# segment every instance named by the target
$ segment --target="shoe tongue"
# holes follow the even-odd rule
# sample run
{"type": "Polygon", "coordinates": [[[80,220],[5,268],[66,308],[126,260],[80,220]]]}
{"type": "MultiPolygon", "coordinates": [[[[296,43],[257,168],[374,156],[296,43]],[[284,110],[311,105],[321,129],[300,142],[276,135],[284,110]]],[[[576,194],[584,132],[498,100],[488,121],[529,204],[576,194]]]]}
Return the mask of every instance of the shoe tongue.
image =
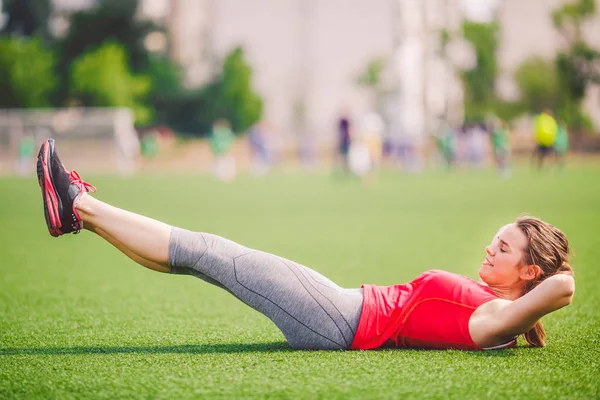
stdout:
{"type": "Polygon", "coordinates": [[[54,157],[51,164],[53,180],[56,187],[58,193],[65,193],[70,190],[71,182],[70,178],[63,165],[58,159],[57,157],[54,157]]]}
{"type": "Polygon", "coordinates": [[[69,203],[72,203],[74,201],[81,191],[79,187],[77,185],[73,184],[71,184],[68,189],[67,196],[68,194],[68,199],[69,203]]]}

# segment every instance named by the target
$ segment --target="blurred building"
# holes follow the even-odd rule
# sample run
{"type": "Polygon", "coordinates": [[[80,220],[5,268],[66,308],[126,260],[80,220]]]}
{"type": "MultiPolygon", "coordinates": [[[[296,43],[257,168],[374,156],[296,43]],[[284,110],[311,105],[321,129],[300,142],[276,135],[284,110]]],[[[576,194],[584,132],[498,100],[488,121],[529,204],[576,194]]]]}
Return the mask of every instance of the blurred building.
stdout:
{"type": "MultiPolygon", "coordinates": [[[[378,104],[388,124],[387,134],[422,139],[437,128],[439,120],[444,119],[457,126],[463,119],[463,89],[459,78],[461,68],[468,68],[475,60],[469,45],[455,40],[442,50],[440,31],[459,32],[463,18],[485,21],[498,17],[501,27],[498,61],[499,65],[498,93],[505,99],[513,99],[520,95],[511,75],[526,57],[538,55],[551,59],[566,44],[552,24],[550,13],[562,4],[560,0],[305,0],[140,0],[139,15],[165,26],[168,37],[154,35],[145,42],[148,48],[167,53],[184,67],[186,86],[196,87],[206,83],[218,69],[221,61],[232,48],[242,45],[254,72],[254,87],[265,99],[265,116],[287,137],[300,136],[333,142],[337,116],[343,109],[356,116],[375,107],[372,90],[357,85],[357,78],[371,60],[381,58],[386,60],[384,105],[378,104]]],[[[57,33],[67,31],[67,13],[95,5],[100,0],[54,0],[55,14],[52,25],[57,33]]],[[[585,102],[586,110],[600,127],[600,88],[591,86],[585,102]]],[[[584,35],[590,44],[600,50],[600,17],[585,26],[584,35]]]]}
{"type": "Polygon", "coordinates": [[[393,32],[395,43],[392,58],[392,97],[387,112],[387,119],[389,126],[388,135],[402,143],[417,145],[439,128],[443,120],[455,126],[462,124],[464,111],[463,100],[463,91],[460,75],[461,69],[473,67],[474,62],[471,50],[464,42],[454,39],[444,48],[441,35],[441,31],[458,32],[465,15],[465,9],[457,0],[442,0],[418,2],[410,0],[394,0],[395,14],[393,32]]]}
{"type": "Polygon", "coordinates": [[[167,28],[168,40],[162,40],[159,35],[155,38],[157,42],[155,49],[159,51],[166,50],[171,58],[176,61],[183,67],[184,75],[184,84],[189,87],[198,87],[208,82],[214,72],[213,68],[216,61],[213,56],[211,35],[213,31],[214,0],[140,0],[140,5],[138,11],[141,18],[148,18],[167,28]],[[161,44],[168,48],[163,49],[161,44]]]}
{"type": "MultiPolygon", "coordinates": [[[[420,2],[410,0],[327,0],[258,0],[251,2],[236,0],[202,1],[173,1],[171,11],[186,18],[192,16],[204,26],[203,35],[198,34],[199,27],[191,24],[169,22],[170,39],[174,48],[185,46],[192,49],[209,49],[198,63],[204,63],[204,68],[188,69],[189,80],[203,81],[202,76],[210,76],[210,66],[222,58],[235,46],[242,45],[254,70],[255,89],[265,98],[265,117],[289,137],[300,136],[308,140],[333,141],[336,120],[343,109],[355,117],[376,107],[371,90],[357,85],[358,77],[370,61],[377,58],[386,59],[385,85],[391,89],[386,93],[384,115],[388,121],[388,134],[423,137],[432,129],[429,122],[450,113],[459,121],[462,115],[462,91],[456,70],[452,69],[440,54],[439,30],[451,22],[457,30],[463,17],[459,0],[420,2]],[[454,100],[448,105],[447,98],[454,100]]],[[[145,0],[144,5],[159,7],[160,0],[145,0]]]]}
{"type": "MultiPolygon", "coordinates": [[[[357,85],[357,77],[371,59],[380,57],[387,60],[386,84],[390,89],[385,107],[390,135],[424,137],[436,129],[438,120],[444,118],[456,125],[462,121],[463,92],[459,75],[461,70],[474,62],[467,45],[456,43],[443,53],[441,48],[440,31],[458,32],[463,19],[468,18],[485,22],[497,17],[500,21],[501,34],[498,58],[500,73],[498,92],[506,98],[519,96],[511,75],[525,58],[538,54],[550,59],[565,45],[552,25],[550,13],[561,4],[561,0],[533,0],[526,2],[515,0],[352,0],[257,0],[250,2],[239,0],[144,0],[144,4],[163,2],[172,3],[171,12],[182,16],[170,19],[169,30],[173,47],[182,49],[179,56],[173,56],[186,66],[188,83],[203,82],[215,71],[214,66],[235,46],[242,45],[254,70],[254,81],[257,91],[265,98],[265,116],[283,131],[291,136],[298,133],[298,124],[307,136],[315,136],[322,140],[333,140],[336,118],[342,109],[357,115],[373,107],[373,99],[368,90],[357,85]]],[[[587,110],[600,127],[598,89],[592,87],[586,100],[587,110]]],[[[598,20],[586,27],[586,39],[600,49],[600,25],[598,20]]]]}
{"type": "Polygon", "coordinates": [[[212,44],[216,57],[221,58],[234,46],[243,45],[250,63],[254,67],[256,89],[265,99],[265,116],[290,138],[297,134],[309,141],[328,139],[333,140],[337,118],[343,108],[355,116],[371,107],[368,90],[357,85],[358,76],[373,58],[388,58],[394,51],[393,27],[395,23],[393,9],[395,4],[394,0],[357,0],[353,1],[337,0],[258,0],[251,2],[239,0],[220,0],[214,5],[212,44]]]}

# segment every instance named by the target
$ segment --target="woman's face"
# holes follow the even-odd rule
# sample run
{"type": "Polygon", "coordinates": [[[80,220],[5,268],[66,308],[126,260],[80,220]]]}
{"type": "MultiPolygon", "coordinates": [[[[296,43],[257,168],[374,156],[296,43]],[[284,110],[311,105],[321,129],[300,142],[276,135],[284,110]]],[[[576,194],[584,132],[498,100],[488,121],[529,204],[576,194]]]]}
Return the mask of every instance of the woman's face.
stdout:
{"type": "Polygon", "coordinates": [[[487,254],[485,259],[482,263],[479,273],[480,278],[489,286],[500,286],[507,287],[517,285],[521,283],[521,279],[523,252],[527,245],[527,238],[515,224],[510,224],[501,228],[493,239],[491,244],[485,248],[487,254]]]}

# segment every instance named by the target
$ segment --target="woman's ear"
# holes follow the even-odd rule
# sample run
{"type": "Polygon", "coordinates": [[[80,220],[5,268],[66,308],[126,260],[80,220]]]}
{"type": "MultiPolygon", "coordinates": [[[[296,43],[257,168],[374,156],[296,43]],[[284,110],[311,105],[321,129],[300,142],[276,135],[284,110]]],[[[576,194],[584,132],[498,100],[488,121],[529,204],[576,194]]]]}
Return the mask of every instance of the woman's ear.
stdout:
{"type": "Polygon", "coordinates": [[[527,281],[532,281],[536,279],[540,276],[542,271],[540,267],[536,265],[532,264],[533,265],[525,265],[521,267],[521,271],[520,276],[521,279],[527,281]]]}

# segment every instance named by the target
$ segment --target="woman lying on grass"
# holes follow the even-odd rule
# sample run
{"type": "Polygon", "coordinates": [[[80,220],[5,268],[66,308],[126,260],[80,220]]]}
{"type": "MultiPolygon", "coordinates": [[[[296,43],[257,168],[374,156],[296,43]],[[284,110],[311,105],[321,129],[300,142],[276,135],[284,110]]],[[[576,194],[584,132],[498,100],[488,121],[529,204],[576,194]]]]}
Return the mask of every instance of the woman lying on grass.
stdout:
{"type": "Polygon", "coordinates": [[[554,226],[532,217],[522,217],[500,229],[486,250],[486,256],[479,271],[481,284],[459,275],[439,270],[426,271],[410,283],[390,286],[364,285],[360,288],[344,289],[313,270],[278,256],[247,248],[216,235],[188,231],[108,205],[87,194],[96,191],[94,187],[83,181],[75,171],[69,172],[59,160],[53,139],[43,143],[38,158],[37,173],[43,197],[46,222],[51,235],[56,236],[85,229],[96,233],[140,265],[159,272],[192,275],[224,289],[274,322],[294,349],[373,349],[385,347],[477,350],[505,348],[515,345],[517,336],[523,334],[531,346],[544,346],[545,333],[539,318],[571,303],[574,292],[573,271],[568,264],[569,246],[564,234],[554,226]]]}

